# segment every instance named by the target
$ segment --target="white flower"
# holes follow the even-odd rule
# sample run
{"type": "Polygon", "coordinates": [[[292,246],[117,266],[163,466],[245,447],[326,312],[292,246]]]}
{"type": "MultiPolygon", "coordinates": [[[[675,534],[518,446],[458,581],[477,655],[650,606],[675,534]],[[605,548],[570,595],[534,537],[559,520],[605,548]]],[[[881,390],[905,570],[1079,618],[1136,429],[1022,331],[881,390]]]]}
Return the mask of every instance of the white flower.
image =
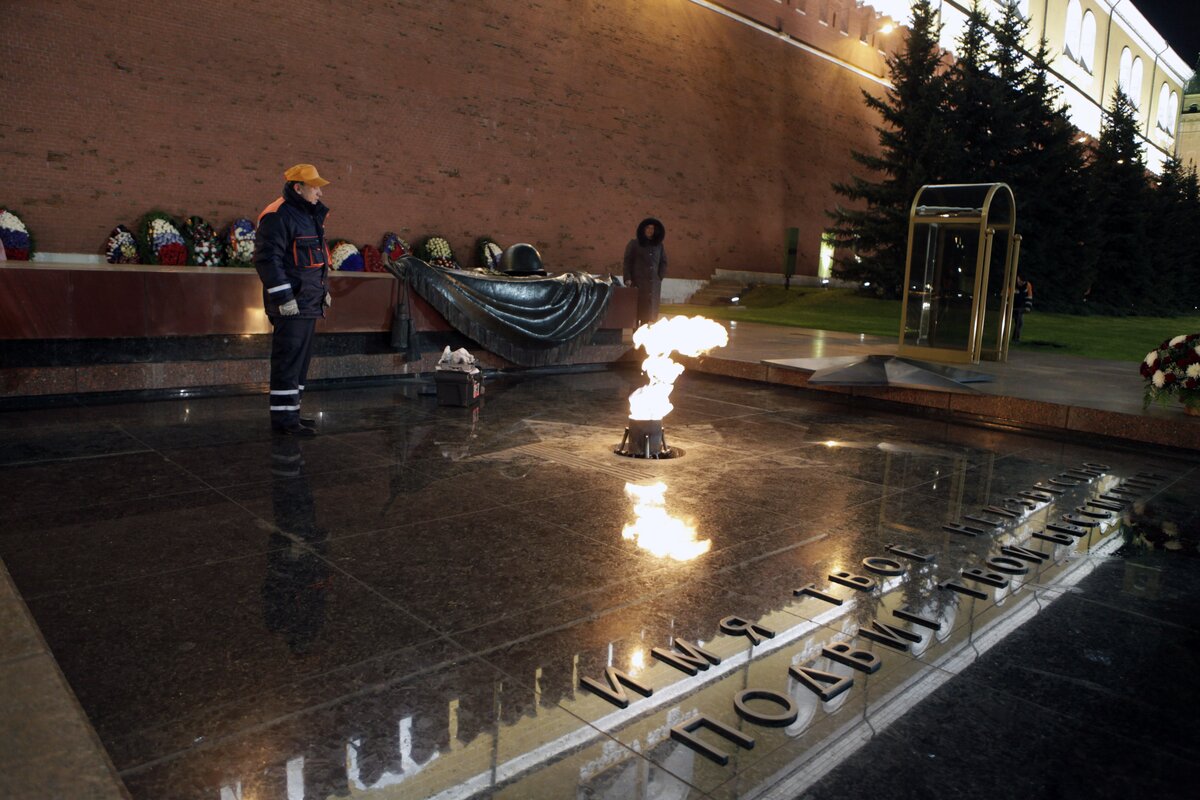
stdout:
{"type": "Polygon", "coordinates": [[[1193,364],[1188,366],[1186,372],[1186,376],[1190,378],[1200,378],[1200,364],[1193,364]]]}
{"type": "Polygon", "coordinates": [[[483,249],[485,262],[484,266],[491,268],[496,268],[503,251],[495,242],[487,242],[483,249]]]}
{"type": "Polygon", "coordinates": [[[1152,383],[1157,388],[1161,388],[1164,386],[1165,378],[1163,371],[1157,370],[1152,377],[1152,383]]]}
{"type": "Polygon", "coordinates": [[[1152,351],[1144,358],[1144,363],[1148,366],[1153,366],[1157,358],[1157,351],[1152,351]]]}
{"type": "Polygon", "coordinates": [[[19,218],[10,212],[6,210],[0,213],[0,228],[28,233],[28,231],[19,218]]]}
{"type": "Polygon", "coordinates": [[[1194,351],[1195,351],[1197,355],[1200,355],[1200,345],[1198,345],[1194,347],[1194,351]]]}
{"type": "Polygon", "coordinates": [[[1173,338],[1169,341],[1169,346],[1173,347],[1178,345],[1186,340],[1186,335],[1180,335],[1173,338]]]}

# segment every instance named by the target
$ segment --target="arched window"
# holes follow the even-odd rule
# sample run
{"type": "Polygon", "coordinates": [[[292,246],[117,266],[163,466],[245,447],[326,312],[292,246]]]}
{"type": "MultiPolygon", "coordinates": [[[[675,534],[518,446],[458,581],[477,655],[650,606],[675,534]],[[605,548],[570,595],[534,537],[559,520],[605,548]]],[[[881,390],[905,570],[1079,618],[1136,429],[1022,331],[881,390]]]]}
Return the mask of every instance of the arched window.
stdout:
{"type": "Polygon", "coordinates": [[[1082,20],[1079,50],[1079,64],[1090,73],[1093,69],[1096,43],[1096,17],[1089,9],[1084,14],[1082,20]]]}
{"type": "Polygon", "coordinates": [[[1169,135],[1173,136],[1179,100],[1178,92],[1169,91],[1169,87],[1165,82],[1160,89],[1158,101],[1158,111],[1156,119],[1156,126],[1169,135]]]}
{"type": "Polygon", "coordinates": [[[1135,106],[1140,106],[1143,77],[1143,61],[1140,57],[1134,57],[1130,77],[1129,91],[1128,93],[1135,106]]]}
{"type": "Polygon", "coordinates": [[[1131,77],[1133,57],[1129,47],[1124,47],[1120,56],[1118,78],[1118,88],[1128,96],[1130,93],[1131,77]]]}
{"type": "Polygon", "coordinates": [[[1074,61],[1080,61],[1080,44],[1082,20],[1082,12],[1079,0],[1070,0],[1067,7],[1064,40],[1064,53],[1074,61]]]}

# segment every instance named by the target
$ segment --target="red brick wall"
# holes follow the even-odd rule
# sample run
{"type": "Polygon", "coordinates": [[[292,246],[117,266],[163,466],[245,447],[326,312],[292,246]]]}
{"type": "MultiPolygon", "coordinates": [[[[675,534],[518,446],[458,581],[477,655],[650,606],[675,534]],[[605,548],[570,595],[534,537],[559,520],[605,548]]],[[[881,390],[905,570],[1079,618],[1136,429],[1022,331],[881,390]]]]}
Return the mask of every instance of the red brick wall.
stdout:
{"type": "MultiPolygon", "coordinates": [[[[405,0],[386,3],[330,0],[195,3],[166,0],[133,3],[39,0],[4,4],[0,32],[0,202],[21,211],[44,251],[99,252],[111,227],[157,207],[174,214],[199,214],[220,225],[239,215],[253,216],[278,193],[286,165],[312,161],[334,182],[327,190],[330,235],[374,243],[389,228],[411,238],[440,231],[465,260],[475,236],[536,243],[550,268],[614,269],[638,219],[650,213],[665,220],[673,277],[708,277],[714,268],[779,270],[785,226],[801,226],[801,272],[814,273],[825,210],[835,202],[828,185],[852,171],[849,150],[874,148],[873,121],[858,92],[878,85],[784,42],[687,0],[405,0]]],[[[729,5],[832,52],[856,59],[877,74],[882,70],[876,48],[858,42],[858,17],[844,35],[795,10],[828,2],[740,0],[729,5]]]]}

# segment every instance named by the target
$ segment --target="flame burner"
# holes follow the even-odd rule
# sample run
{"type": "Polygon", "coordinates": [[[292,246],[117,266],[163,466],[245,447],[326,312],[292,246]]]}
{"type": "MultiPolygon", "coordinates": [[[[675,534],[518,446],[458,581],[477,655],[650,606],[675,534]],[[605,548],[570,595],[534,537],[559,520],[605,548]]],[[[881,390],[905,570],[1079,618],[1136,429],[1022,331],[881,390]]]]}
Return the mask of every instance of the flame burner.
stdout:
{"type": "Polygon", "coordinates": [[[630,418],[620,445],[614,452],[619,455],[636,458],[657,459],[668,459],[682,456],[685,452],[680,448],[673,448],[666,444],[662,420],[637,420],[630,418]]]}

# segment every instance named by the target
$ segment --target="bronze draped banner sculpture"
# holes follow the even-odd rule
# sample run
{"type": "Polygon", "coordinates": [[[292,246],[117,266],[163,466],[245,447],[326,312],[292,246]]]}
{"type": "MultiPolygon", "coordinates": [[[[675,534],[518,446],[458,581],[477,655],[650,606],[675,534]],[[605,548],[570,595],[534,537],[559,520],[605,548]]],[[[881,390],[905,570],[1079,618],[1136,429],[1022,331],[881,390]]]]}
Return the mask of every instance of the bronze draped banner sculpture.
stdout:
{"type": "Polygon", "coordinates": [[[477,271],[444,269],[410,256],[400,259],[388,268],[441,314],[451,326],[497,355],[521,366],[544,366],[563,362],[587,344],[603,318],[612,292],[612,278],[593,276],[583,272],[571,272],[548,277],[516,277],[477,271]]]}

